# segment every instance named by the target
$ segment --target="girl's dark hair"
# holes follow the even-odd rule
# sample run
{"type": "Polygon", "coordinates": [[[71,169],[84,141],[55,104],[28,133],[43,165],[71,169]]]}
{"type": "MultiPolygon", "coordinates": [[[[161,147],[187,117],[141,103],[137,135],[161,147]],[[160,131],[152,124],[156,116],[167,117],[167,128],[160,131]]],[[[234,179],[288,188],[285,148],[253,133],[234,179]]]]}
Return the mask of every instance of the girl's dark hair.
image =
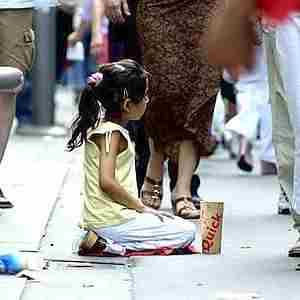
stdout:
{"type": "Polygon", "coordinates": [[[100,108],[100,104],[106,109],[105,117],[108,119],[120,114],[123,100],[128,97],[135,103],[142,101],[145,95],[148,74],[143,67],[133,60],[126,59],[118,62],[101,65],[98,70],[103,76],[99,84],[94,85],[88,84],[81,93],[78,111],[78,114],[71,127],[72,131],[72,135],[67,144],[67,151],[71,151],[80,146],[87,140],[87,131],[92,128],[95,128],[99,120],[100,108]]]}

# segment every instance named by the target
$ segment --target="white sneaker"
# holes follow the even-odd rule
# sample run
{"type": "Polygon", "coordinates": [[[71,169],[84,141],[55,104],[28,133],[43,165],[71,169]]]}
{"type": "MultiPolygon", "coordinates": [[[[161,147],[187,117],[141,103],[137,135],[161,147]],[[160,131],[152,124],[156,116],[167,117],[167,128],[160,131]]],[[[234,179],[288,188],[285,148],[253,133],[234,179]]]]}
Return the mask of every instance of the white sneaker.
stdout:
{"type": "Polygon", "coordinates": [[[3,193],[3,192],[0,187],[0,209],[9,209],[14,207],[14,205],[8,200],[6,198],[3,193]]]}
{"type": "Polygon", "coordinates": [[[295,245],[290,248],[288,254],[289,257],[300,257],[300,238],[296,241],[295,245]]]}
{"type": "Polygon", "coordinates": [[[287,196],[284,190],[281,187],[281,190],[278,201],[278,214],[285,215],[287,215],[291,213],[290,208],[290,204],[287,196]]]}

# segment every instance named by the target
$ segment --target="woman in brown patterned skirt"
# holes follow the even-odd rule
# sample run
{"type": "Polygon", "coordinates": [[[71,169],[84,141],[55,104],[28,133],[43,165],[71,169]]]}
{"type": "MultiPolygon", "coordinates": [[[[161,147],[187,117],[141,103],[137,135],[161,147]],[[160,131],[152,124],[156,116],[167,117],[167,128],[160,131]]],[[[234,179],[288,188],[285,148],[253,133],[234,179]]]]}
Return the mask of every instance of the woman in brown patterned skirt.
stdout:
{"type": "Polygon", "coordinates": [[[206,58],[204,36],[210,19],[216,13],[219,0],[140,0],[138,5],[137,16],[138,31],[140,35],[144,65],[151,75],[149,96],[151,101],[145,116],[145,126],[150,138],[150,147],[151,153],[146,176],[142,191],[142,198],[145,204],[159,209],[161,199],[162,165],[165,157],[174,157],[174,149],[178,166],[178,177],[175,190],[176,196],[173,206],[177,215],[186,218],[199,218],[199,212],[195,208],[191,200],[190,187],[192,176],[200,156],[206,156],[211,152],[212,142],[210,131],[216,96],[220,84],[221,70],[208,64],[206,58]]]}
{"type": "MultiPolygon", "coordinates": [[[[146,176],[142,191],[142,199],[145,204],[158,209],[161,203],[162,165],[166,157],[176,158],[178,165],[178,177],[176,185],[176,199],[173,203],[173,207],[176,214],[185,218],[199,218],[199,212],[192,203],[190,190],[191,178],[200,157],[205,156],[211,152],[212,145],[210,131],[216,95],[218,90],[221,76],[221,70],[209,65],[206,60],[204,36],[210,19],[217,12],[218,4],[221,0],[139,0],[137,11],[137,23],[142,49],[144,65],[151,75],[150,88],[149,94],[151,102],[145,116],[145,126],[150,138],[149,144],[151,153],[146,176]]],[[[107,14],[113,22],[123,22],[128,12],[126,0],[106,0],[107,14]]]]}

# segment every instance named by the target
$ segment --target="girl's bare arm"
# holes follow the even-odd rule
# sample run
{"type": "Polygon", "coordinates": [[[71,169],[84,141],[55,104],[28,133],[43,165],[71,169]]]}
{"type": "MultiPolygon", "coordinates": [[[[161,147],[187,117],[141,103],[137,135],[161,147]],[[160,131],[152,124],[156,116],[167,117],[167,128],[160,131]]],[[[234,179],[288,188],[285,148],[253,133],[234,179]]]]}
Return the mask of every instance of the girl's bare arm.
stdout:
{"type": "Polygon", "coordinates": [[[119,132],[115,131],[112,134],[111,142],[109,146],[109,152],[106,152],[105,135],[97,135],[94,140],[100,150],[99,171],[99,184],[102,190],[110,196],[114,201],[119,203],[131,209],[141,212],[143,212],[145,207],[141,200],[130,195],[119,183],[116,179],[115,175],[116,163],[117,156],[122,150],[121,142],[123,138],[119,132]]]}

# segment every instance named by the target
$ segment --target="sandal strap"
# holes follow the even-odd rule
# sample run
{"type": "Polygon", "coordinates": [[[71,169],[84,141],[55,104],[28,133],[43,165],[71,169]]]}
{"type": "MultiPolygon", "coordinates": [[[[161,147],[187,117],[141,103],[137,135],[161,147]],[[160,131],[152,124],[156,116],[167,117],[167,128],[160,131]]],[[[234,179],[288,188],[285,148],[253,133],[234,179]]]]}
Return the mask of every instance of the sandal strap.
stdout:
{"type": "Polygon", "coordinates": [[[177,204],[181,202],[185,202],[186,198],[187,197],[181,197],[179,198],[175,198],[177,199],[173,200],[174,205],[176,206],[177,204]]]}
{"type": "Polygon", "coordinates": [[[162,184],[162,180],[158,181],[160,180],[155,180],[147,176],[146,176],[144,180],[149,183],[153,185],[156,185],[161,186],[162,184]]]}
{"type": "Polygon", "coordinates": [[[177,205],[178,203],[183,201],[183,202],[187,201],[192,202],[192,198],[190,197],[179,197],[181,198],[177,198],[174,200],[174,204],[177,205]]]}
{"type": "Polygon", "coordinates": [[[180,217],[190,219],[197,219],[200,217],[196,214],[195,216],[196,211],[197,213],[198,211],[194,206],[192,200],[192,198],[188,197],[182,197],[175,199],[174,202],[173,201],[175,208],[175,214],[180,217]],[[177,210],[177,206],[176,208],[177,203],[181,203],[179,202],[184,202],[184,204],[181,208],[177,210]]]}
{"type": "Polygon", "coordinates": [[[184,202],[183,208],[182,206],[178,211],[178,214],[181,215],[182,210],[192,210],[192,211],[196,210],[196,209],[193,203],[192,198],[188,197],[181,197],[174,200],[174,202],[175,207],[176,207],[178,203],[183,202],[184,202]]]}
{"type": "Polygon", "coordinates": [[[144,196],[151,196],[152,199],[152,197],[155,198],[160,198],[162,197],[162,193],[157,190],[147,191],[149,190],[141,190],[141,194],[142,198],[144,196]]]}
{"type": "Polygon", "coordinates": [[[182,212],[187,210],[191,211],[192,209],[190,207],[184,206],[180,208],[177,212],[177,216],[184,217],[189,215],[191,213],[189,212],[182,213],[182,212]]]}

